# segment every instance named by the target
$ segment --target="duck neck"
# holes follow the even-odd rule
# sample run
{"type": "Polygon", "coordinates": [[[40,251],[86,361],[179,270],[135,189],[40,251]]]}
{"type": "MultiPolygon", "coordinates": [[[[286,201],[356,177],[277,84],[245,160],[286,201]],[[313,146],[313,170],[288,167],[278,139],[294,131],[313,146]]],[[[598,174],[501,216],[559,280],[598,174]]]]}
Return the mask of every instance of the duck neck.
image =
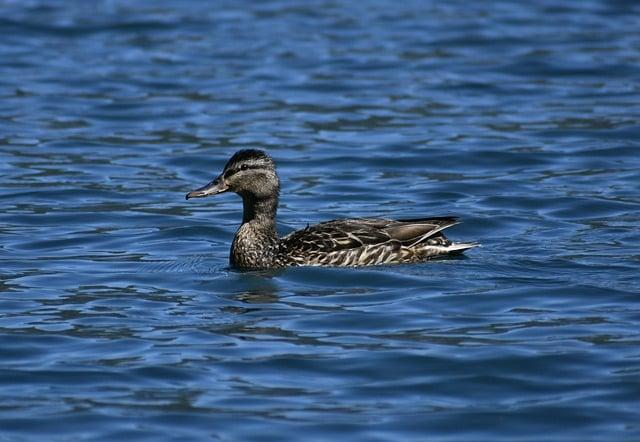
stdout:
{"type": "Polygon", "coordinates": [[[230,259],[230,264],[236,267],[254,269],[275,267],[279,248],[279,241],[275,226],[275,218],[278,201],[277,196],[264,199],[259,199],[252,196],[242,195],[244,209],[242,225],[238,229],[231,248],[230,259]]]}
{"type": "Polygon", "coordinates": [[[250,194],[242,195],[243,205],[243,217],[242,224],[251,224],[252,227],[263,231],[272,236],[276,236],[275,220],[278,203],[278,196],[272,196],[265,198],[258,198],[250,194]]]}

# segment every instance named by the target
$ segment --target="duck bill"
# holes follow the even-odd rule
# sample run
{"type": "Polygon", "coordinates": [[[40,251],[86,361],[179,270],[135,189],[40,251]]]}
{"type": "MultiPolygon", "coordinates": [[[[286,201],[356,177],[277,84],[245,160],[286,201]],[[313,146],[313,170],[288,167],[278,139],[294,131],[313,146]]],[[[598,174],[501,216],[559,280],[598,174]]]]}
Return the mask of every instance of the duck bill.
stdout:
{"type": "Polygon", "coordinates": [[[195,198],[200,198],[218,194],[228,191],[228,187],[222,178],[218,177],[213,181],[204,186],[190,192],[186,195],[186,199],[195,198]]]}

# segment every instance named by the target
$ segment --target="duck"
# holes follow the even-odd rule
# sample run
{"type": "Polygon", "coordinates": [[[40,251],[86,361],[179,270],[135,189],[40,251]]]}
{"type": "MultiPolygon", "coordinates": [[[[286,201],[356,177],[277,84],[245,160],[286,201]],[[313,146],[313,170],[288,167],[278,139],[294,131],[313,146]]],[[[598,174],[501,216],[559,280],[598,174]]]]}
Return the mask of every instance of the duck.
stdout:
{"type": "Polygon", "coordinates": [[[231,245],[229,260],[231,267],[246,270],[275,269],[292,266],[333,266],[352,267],[423,262],[434,258],[459,254],[478,245],[477,243],[455,243],[446,238],[441,231],[459,223],[457,217],[447,216],[413,219],[356,218],[332,220],[309,226],[279,238],[276,228],[276,216],[280,192],[280,181],[274,160],[264,150],[244,149],[237,152],[228,160],[221,173],[209,183],[186,194],[186,199],[209,197],[232,191],[241,197],[243,205],[242,223],[238,229],[231,245]]]}

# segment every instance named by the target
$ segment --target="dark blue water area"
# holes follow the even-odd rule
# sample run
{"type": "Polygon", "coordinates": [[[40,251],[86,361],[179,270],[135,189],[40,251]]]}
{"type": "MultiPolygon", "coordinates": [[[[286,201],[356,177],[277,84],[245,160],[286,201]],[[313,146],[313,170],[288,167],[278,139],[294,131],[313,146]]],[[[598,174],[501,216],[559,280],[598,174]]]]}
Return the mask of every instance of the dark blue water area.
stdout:
{"type": "Polygon", "coordinates": [[[463,1],[269,2],[0,0],[0,441],[150,440],[239,440],[640,441],[640,2],[619,0],[467,2],[463,1]],[[408,265],[365,268],[296,268],[273,272],[239,272],[228,268],[229,248],[243,208],[236,194],[185,202],[185,193],[210,181],[239,148],[265,149],[275,158],[282,183],[278,227],[281,233],[333,218],[371,216],[398,218],[456,215],[464,222],[447,230],[451,239],[482,243],[463,257],[408,265]]]}

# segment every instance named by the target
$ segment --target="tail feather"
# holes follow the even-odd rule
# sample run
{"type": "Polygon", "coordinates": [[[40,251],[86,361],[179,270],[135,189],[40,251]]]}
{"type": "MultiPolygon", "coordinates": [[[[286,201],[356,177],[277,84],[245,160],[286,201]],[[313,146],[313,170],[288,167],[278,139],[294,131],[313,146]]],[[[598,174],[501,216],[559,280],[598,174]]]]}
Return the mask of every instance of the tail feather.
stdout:
{"type": "Polygon", "coordinates": [[[442,246],[429,246],[428,248],[432,250],[437,250],[443,254],[455,254],[460,253],[471,248],[478,247],[481,245],[478,243],[451,243],[450,245],[442,246]]]}
{"type": "Polygon", "coordinates": [[[448,245],[449,252],[460,252],[471,248],[480,247],[480,243],[452,243],[449,247],[448,245]]]}

